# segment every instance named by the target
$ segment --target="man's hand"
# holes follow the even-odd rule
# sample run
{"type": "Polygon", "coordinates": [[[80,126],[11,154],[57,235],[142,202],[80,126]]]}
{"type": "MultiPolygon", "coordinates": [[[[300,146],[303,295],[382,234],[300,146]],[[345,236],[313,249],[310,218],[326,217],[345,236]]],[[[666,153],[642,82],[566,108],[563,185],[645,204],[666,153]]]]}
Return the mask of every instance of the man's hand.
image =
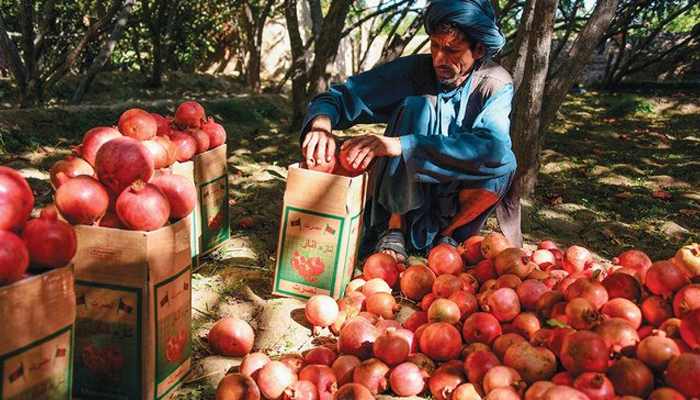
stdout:
{"type": "Polygon", "coordinates": [[[335,139],[331,132],[332,128],[330,118],[324,115],[319,115],[312,121],[310,129],[306,135],[302,144],[302,154],[306,159],[306,163],[310,166],[326,163],[331,161],[334,155],[336,146],[335,139]]]}
{"type": "Polygon", "coordinates": [[[396,137],[388,137],[377,135],[364,135],[352,138],[344,142],[341,147],[341,151],[346,152],[348,164],[355,168],[366,169],[375,157],[384,156],[398,156],[402,154],[400,138],[396,137]]]}

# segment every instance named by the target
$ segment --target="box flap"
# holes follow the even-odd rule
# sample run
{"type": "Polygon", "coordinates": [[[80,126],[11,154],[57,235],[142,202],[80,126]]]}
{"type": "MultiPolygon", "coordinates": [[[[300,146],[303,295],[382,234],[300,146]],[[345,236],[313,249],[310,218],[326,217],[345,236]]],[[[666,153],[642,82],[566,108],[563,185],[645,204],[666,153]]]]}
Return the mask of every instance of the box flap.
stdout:
{"type": "Polygon", "coordinates": [[[147,252],[149,273],[149,278],[152,283],[159,282],[172,276],[186,267],[191,264],[190,237],[190,233],[192,218],[183,218],[175,223],[148,234],[147,252]]]}
{"type": "Polygon", "coordinates": [[[299,168],[297,164],[289,166],[284,200],[285,204],[295,205],[302,208],[340,215],[347,215],[354,209],[361,209],[364,204],[364,193],[362,189],[366,184],[366,174],[361,175],[353,178],[308,170],[299,168]]]}

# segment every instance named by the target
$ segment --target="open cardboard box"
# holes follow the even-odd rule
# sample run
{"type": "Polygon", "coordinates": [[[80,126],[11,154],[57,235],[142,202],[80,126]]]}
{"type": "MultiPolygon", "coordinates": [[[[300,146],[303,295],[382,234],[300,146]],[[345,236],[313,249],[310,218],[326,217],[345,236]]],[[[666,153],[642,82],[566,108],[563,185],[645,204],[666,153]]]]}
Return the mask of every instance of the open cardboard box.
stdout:
{"type": "Polygon", "coordinates": [[[364,173],[355,177],[335,175],[299,168],[298,164],[289,166],[280,227],[276,267],[273,290],[274,294],[298,298],[308,298],[316,294],[325,294],[337,299],[342,296],[346,285],[351,279],[357,254],[366,195],[368,174],[364,173]]]}

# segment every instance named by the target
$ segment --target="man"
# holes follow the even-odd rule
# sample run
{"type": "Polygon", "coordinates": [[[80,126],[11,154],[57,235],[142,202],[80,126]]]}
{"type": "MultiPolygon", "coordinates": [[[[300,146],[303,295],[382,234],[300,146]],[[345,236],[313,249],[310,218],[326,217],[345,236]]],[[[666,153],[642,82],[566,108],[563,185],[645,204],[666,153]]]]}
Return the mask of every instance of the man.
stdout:
{"type": "Polygon", "coordinates": [[[513,94],[512,77],[501,67],[489,59],[504,46],[505,39],[496,24],[494,12],[488,0],[434,0],[425,11],[425,29],[430,36],[431,54],[404,57],[352,77],[346,82],[318,95],[309,105],[303,129],[302,151],[309,165],[329,162],[337,147],[331,129],[344,129],[359,123],[387,123],[385,135],[365,135],[349,139],[341,145],[351,165],[365,167],[378,157],[373,196],[368,201],[364,222],[366,229],[362,239],[361,256],[373,251],[387,253],[402,263],[408,256],[408,250],[427,251],[436,244],[446,242],[454,245],[478,233],[510,185],[516,166],[509,135],[511,103],[513,94]]]}

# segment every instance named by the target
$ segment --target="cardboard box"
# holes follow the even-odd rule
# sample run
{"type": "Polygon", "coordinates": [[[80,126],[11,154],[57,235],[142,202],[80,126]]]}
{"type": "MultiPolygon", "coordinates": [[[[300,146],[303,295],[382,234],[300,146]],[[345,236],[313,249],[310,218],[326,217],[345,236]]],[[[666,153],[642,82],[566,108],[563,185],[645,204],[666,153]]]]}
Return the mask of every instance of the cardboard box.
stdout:
{"type": "Polygon", "coordinates": [[[342,296],[346,285],[351,278],[357,254],[367,187],[367,173],[353,178],[323,173],[299,168],[297,163],[289,167],[281,220],[273,294],[299,298],[308,298],[316,294],[325,294],[337,299],[342,296]]]}
{"type": "Polygon", "coordinates": [[[191,364],[191,286],[190,219],[186,218],[152,232],[131,231],[89,226],[76,226],[78,249],[74,259],[76,280],[75,289],[77,302],[75,371],[73,382],[75,399],[166,399],[171,397],[189,373],[191,364]]]}
{"type": "MultiPolygon", "coordinates": [[[[199,252],[201,233],[198,229],[198,217],[200,213],[199,201],[197,201],[194,211],[187,217],[191,219],[190,241],[192,265],[195,266],[199,265],[199,252]]],[[[162,174],[164,169],[172,172],[172,174],[183,176],[191,180],[197,188],[194,177],[194,161],[188,161],[183,163],[175,162],[172,166],[160,170],[156,170],[155,174],[162,174]]]]}
{"type": "Polygon", "coordinates": [[[0,399],[7,400],[38,398],[71,400],[71,376],[72,372],[74,325],[76,310],[72,268],[69,266],[52,270],[0,288],[0,379],[0,399]]]}
{"type": "Polygon", "coordinates": [[[230,230],[228,195],[228,183],[227,146],[224,144],[194,157],[194,176],[199,195],[199,214],[196,226],[196,230],[199,235],[199,246],[196,252],[200,257],[209,253],[223,245],[230,237],[230,230]]]}

